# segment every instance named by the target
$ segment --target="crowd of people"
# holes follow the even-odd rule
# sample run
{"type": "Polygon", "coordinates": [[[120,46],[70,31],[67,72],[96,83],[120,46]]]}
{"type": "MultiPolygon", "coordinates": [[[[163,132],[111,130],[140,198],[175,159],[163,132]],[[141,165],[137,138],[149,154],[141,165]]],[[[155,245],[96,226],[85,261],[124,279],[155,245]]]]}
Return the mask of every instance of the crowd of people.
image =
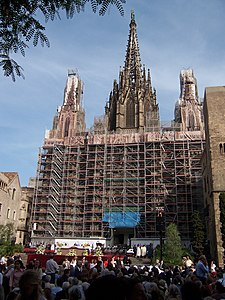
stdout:
{"type": "Polygon", "coordinates": [[[170,266],[158,261],[153,265],[133,265],[131,260],[128,256],[120,257],[111,257],[107,260],[103,261],[101,257],[88,261],[86,256],[80,259],[76,257],[65,258],[60,266],[55,260],[53,253],[49,258],[43,267],[38,259],[34,259],[24,266],[20,257],[2,257],[0,261],[1,270],[0,275],[0,300],[63,300],[67,299],[72,300],[160,300],[198,300],[225,299],[225,277],[224,270],[217,267],[213,261],[208,265],[205,255],[200,256],[197,263],[193,263],[192,259],[188,256],[184,257],[180,266],[170,266]]]}

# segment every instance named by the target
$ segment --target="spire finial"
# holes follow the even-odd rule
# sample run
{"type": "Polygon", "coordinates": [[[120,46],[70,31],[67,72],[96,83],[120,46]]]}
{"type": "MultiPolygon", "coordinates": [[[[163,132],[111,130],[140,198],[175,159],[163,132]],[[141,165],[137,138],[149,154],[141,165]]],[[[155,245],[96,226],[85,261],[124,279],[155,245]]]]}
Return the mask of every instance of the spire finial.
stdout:
{"type": "Polygon", "coordinates": [[[135,21],[135,16],[133,8],[131,11],[131,21],[135,21]]]}

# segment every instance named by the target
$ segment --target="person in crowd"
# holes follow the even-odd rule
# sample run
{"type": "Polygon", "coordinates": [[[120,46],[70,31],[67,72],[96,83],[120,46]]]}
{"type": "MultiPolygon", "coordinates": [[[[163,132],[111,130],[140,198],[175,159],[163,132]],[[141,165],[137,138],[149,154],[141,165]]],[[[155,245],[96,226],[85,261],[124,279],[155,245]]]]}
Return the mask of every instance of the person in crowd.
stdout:
{"type": "Polygon", "coordinates": [[[116,260],[116,264],[119,269],[120,267],[120,269],[124,267],[124,265],[123,258],[119,256],[116,260]]]}
{"type": "Polygon", "coordinates": [[[11,257],[7,259],[7,265],[6,269],[3,273],[3,286],[5,297],[9,294],[10,291],[9,286],[9,280],[10,276],[14,269],[14,259],[11,257]]]}
{"type": "Polygon", "coordinates": [[[11,292],[14,288],[20,287],[19,286],[19,281],[24,271],[24,267],[22,261],[20,260],[16,260],[14,266],[14,270],[11,272],[9,280],[9,288],[11,292]]]}
{"type": "Polygon", "coordinates": [[[222,283],[217,281],[215,285],[215,289],[212,294],[212,298],[215,299],[219,300],[220,299],[225,299],[225,288],[222,284],[222,283]]]}
{"type": "Polygon", "coordinates": [[[38,273],[34,270],[29,269],[24,271],[19,280],[19,293],[16,298],[16,300],[45,300],[47,299],[43,296],[38,273]]]}
{"type": "Polygon", "coordinates": [[[54,300],[55,300],[56,294],[60,291],[62,291],[62,282],[59,281],[59,277],[56,281],[56,284],[51,287],[51,299],[54,300]]]}
{"type": "Polygon", "coordinates": [[[125,255],[123,259],[123,263],[125,267],[129,267],[131,264],[132,263],[130,258],[126,255],[125,255]]]}
{"type": "Polygon", "coordinates": [[[205,283],[207,278],[209,274],[209,269],[208,264],[206,258],[206,256],[205,255],[201,255],[199,258],[199,260],[197,264],[196,263],[196,268],[195,273],[196,271],[196,276],[203,282],[205,283]]]}
{"type": "Polygon", "coordinates": [[[96,266],[97,262],[97,260],[96,259],[92,259],[90,263],[90,269],[94,268],[96,266]]]}
{"type": "Polygon", "coordinates": [[[44,275],[42,278],[42,285],[43,289],[46,288],[51,288],[56,285],[52,283],[51,282],[51,276],[49,275],[44,275]]]}
{"type": "Polygon", "coordinates": [[[186,264],[186,262],[187,258],[188,257],[184,256],[182,258],[182,266],[185,270],[186,264]]]}
{"type": "Polygon", "coordinates": [[[116,300],[114,299],[121,300],[125,300],[126,298],[127,291],[126,289],[127,287],[123,281],[115,276],[111,275],[105,275],[107,276],[103,276],[99,277],[93,281],[92,282],[86,292],[86,300],[116,300]]]}
{"type": "Polygon", "coordinates": [[[215,260],[212,260],[210,266],[210,272],[214,274],[212,275],[216,275],[217,267],[214,261],[215,260]]]}
{"type": "Polygon", "coordinates": [[[80,280],[82,281],[86,281],[90,279],[91,272],[90,267],[90,263],[87,261],[85,261],[84,266],[83,264],[82,269],[80,275],[80,280]]]}
{"type": "Polygon", "coordinates": [[[65,282],[68,282],[68,278],[70,277],[70,270],[68,269],[64,269],[64,274],[60,277],[57,279],[57,283],[59,286],[63,286],[61,285],[65,282]]]}
{"type": "Polygon", "coordinates": [[[71,275],[71,276],[75,277],[80,278],[81,273],[82,269],[82,261],[78,260],[76,265],[74,269],[72,270],[71,275]]]}
{"type": "Polygon", "coordinates": [[[127,291],[127,295],[125,299],[134,300],[148,300],[146,295],[144,287],[142,283],[139,278],[132,278],[134,279],[130,279],[128,283],[129,289],[127,291]]]}
{"type": "Polygon", "coordinates": [[[68,281],[64,281],[66,282],[63,282],[62,286],[62,290],[56,293],[55,300],[69,299],[68,288],[69,290],[70,284],[68,281]]]}
{"type": "Polygon", "coordinates": [[[115,268],[117,264],[117,259],[116,261],[115,256],[113,256],[110,261],[109,264],[111,264],[112,267],[115,268]]]}
{"type": "Polygon", "coordinates": [[[190,268],[193,264],[194,266],[194,264],[189,255],[187,255],[186,258],[185,263],[185,267],[188,268],[190,268]]]}
{"type": "Polygon", "coordinates": [[[70,264],[71,264],[67,257],[66,257],[62,264],[64,269],[69,269],[70,271],[70,264]]]}
{"type": "Polygon", "coordinates": [[[199,284],[191,280],[189,281],[185,281],[181,288],[181,290],[182,300],[203,300],[201,290],[201,288],[199,284]]]}
{"type": "Polygon", "coordinates": [[[29,261],[26,267],[26,269],[33,269],[34,267],[34,260],[33,259],[29,261]]]}
{"type": "Polygon", "coordinates": [[[141,247],[138,243],[137,248],[136,257],[139,258],[141,257],[141,247]]]}
{"type": "MultiPolygon", "coordinates": [[[[47,300],[60,300],[64,299],[75,300],[99,300],[103,299],[112,300],[173,300],[206,300],[206,297],[213,297],[213,299],[225,299],[225,291],[223,285],[218,281],[223,279],[223,270],[217,270],[216,277],[213,277],[208,267],[205,257],[201,255],[195,269],[200,272],[187,272],[190,268],[182,268],[182,262],[176,266],[168,266],[164,263],[160,268],[157,260],[152,266],[144,265],[141,259],[137,265],[125,265],[123,266],[118,263],[114,265],[110,262],[108,265],[104,265],[101,258],[98,258],[96,265],[90,270],[90,263],[86,260],[82,267],[82,261],[78,261],[76,269],[80,267],[76,276],[70,277],[70,269],[64,269],[64,274],[55,280],[55,284],[51,283],[51,277],[49,273],[41,278],[37,270],[32,269],[27,271],[35,271],[39,281],[46,282],[42,287],[44,292],[39,294],[38,299],[44,295],[47,300]]],[[[20,290],[20,279],[19,281],[19,287],[13,284],[14,290],[8,295],[7,300],[14,300],[16,296],[20,300],[29,299],[27,295],[22,296],[21,292],[17,295],[20,290]]],[[[16,273],[20,269],[16,261],[15,266],[16,273]]],[[[35,300],[36,296],[32,296],[31,300],[35,300]]],[[[33,291],[27,293],[33,295],[33,291]]],[[[0,277],[0,285],[1,283],[1,275],[0,277]]],[[[21,276],[22,277],[26,270],[21,276]]]]}
{"type": "Polygon", "coordinates": [[[152,263],[153,253],[154,252],[153,249],[153,245],[151,242],[150,244],[146,246],[147,254],[148,260],[149,258],[151,263],[152,263]]]}
{"type": "Polygon", "coordinates": [[[42,279],[43,275],[43,271],[41,265],[41,263],[39,259],[35,259],[33,269],[38,273],[40,281],[42,279]]]}
{"type": "Polygon", "coordinates": [[[3,300],[4,298],[4,292],[3,283],[3,279],[2,268],[5,266],[1,266],[0,271],[0,300],[3,300]]]}
{"type": "Polygon", "coordinates": [[[174,284],[170,284],[168,291],[168,293],[166,297],[164,298],[167,300],[181,300],[181,292],[179,288],[179,287],[174,284]]]}
{"type": "Polygon", "coordinates": [[[77,260],[78,260],[77,256],[74,256],[74,258],[72,258],[71,263],[70,263],[73,268],[75,268],[76,264],[77,264],[77,260]]]}
{"type": "Polygon", "coordinates": [[[45,271],[46,274],[51,276],[51,283],[55,284],[55,274],[59,271],[59,267],[58,263],[54,260],[54,254],[50,254],[50,258],[48,261],[47,259],[45,271]]]}
{"type": "Polygon", "coordinates": [[[154,299],[155,300],[163,300],[160,293],[159,288],[156,282],[154,282],[144,281],[143,284],[145,293],[148,300],[154,299]]]}
{"type": "Polygon", "coordinates": [[[43,290],[43,294],[46,299],[49,300],[54,300],[52,299],[52,295],[51,288],[49,287],[45,287],[43,290]]]}
{"type": "Polygon", "coordinates": [[[1,264],[4,268],[7,264],[7,258],[3,255],[0,260],[0,266],[1,264]]]}
{"type": "Polygon", "coordinates": [[[167,297],[167,291],[168,293],[167,289],[168,287],[166,281],[164,279],[160,279],[158,283],[159,289],[163,299],[165,299],[166,295],[167,297]]]}
{"type": "Polygon", "coordinates": [[[69,296],[69,300],[84,300],[86,299],[83,289],[81,285],[74,285],[70,288],[69,288],[68,292],[69,296]]]}
{"type": "Polygon", "coordinates": [[[147,254],[147,250],[146,245],[142,245],[141,248],[141,257],[144,258],[145,258],[147,254]]]}

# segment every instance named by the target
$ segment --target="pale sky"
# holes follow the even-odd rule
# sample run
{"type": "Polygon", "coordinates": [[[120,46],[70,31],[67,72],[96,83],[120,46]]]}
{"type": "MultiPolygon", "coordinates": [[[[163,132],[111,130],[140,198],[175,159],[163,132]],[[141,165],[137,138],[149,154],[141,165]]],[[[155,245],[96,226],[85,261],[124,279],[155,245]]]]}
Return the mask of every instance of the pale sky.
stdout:
{"type": "Polygon", "coordinates": [[[37,162],[39,149],[42,145],[46,128],[51,130],[53,117],[57,108],[63,101],[63,95],[68,69],[77,69],[80,77],[84,84],[84,91],[83,102],[86,113],[86,123],[88,128],[92,125],[94,117],[104,114],[104,107],[112,88],[114,79],[118,80],[119,68],[124,65],[125,55],[128,37],[131,10],[134,9],[137,26],[138,39],[142,64],[151,70],[152,85],[156,88],[157,100],[159,104],[161,120],[169,120],[173,119],[174,106],[179,97],[180,91],[179,74],[181,69],[192,68],[197,79],[199,96],[203,99],[205,87],[224,85],[225,79],[225,0],[128,0],[124,6],[125,14],[122,18],[118,10],[112,6],[103,18],[91,12],[88,4],[84,12],[74,16],[73,20],[67,20],[62,14],[62,19],[46,23],[46,32],[51,44],[50,48],[39,46],[35,48],[31,45],[24,58],[18,55],[13,57],[24,67],[25,80],[18,77],[14,83],[1,72],[0,89],[0,172],[18,172],[22,186],[26,186],[30,177],[36,176],[37,162]]]}

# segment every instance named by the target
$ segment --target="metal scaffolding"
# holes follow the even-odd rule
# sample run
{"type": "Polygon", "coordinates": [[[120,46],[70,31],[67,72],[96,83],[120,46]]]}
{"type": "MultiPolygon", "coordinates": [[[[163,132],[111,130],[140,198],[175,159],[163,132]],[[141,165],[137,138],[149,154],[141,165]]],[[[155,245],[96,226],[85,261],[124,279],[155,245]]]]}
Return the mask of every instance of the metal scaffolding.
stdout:
{"type": "Polygon", "coordinates": [[[122,243],[121,234],[127,242],[130,238],[141,239],[157,239],[166,226],[172,222],[176,223],[182,239],[190,241],[192,232],[191,217],[194,210],[203,206],[201,165],[200,161],[204,145],[204,126],[202,114],[202,106],[197,91],[197,83],[192,70],[183,70],[180,75],[181,83],[181,94],[175,108],[175,119],[171,122],[160,126],[159,109],[156,97],[156,90],[152,87],[150,70],[141,65],[134,14],[131,17],[128,42],[124,67],[120,69],[118,82],[114,79],[113,88],[106,103],[104,116],[95,119],[93,127],[87,132],[83,132],[86,128],[84,119],[85,113],[82,105],[83,85],[76,71],[70,71],[68,75],[63,104],[57,112],[54,118],[53,127],[46,135],[44,145],[40,152],[34,200],[32,221],[33,225],[32,232],[33,237],[87,238],[96,237],[104,237],[115,243],[122,243]],[[160,215],[160,230],[157,228],[160,215]]]}
{"type": "Polygon", "coordinates": [[[112,238],[113,229],[127,230],[132,237],[154,239],[159,237],[159,232],[157,228],[157,217],[160,211],[164,212],[163,228],[172,222],[176,223],[183,239],[190,240],[192,231],[191,224],[191,216],[194,210],[202,206],[202,181],[200,160],[204,145],[204,137],[202,132],[165,131],[160,132],[127,134],[116,134],[92,135],[85,143],[85,135],[77,137],[77,141],[70,145],[44,145],[40,151],[33,214],[33,236],[52,237],[70,237],[78,238],[99,237],[112,238]]]}

